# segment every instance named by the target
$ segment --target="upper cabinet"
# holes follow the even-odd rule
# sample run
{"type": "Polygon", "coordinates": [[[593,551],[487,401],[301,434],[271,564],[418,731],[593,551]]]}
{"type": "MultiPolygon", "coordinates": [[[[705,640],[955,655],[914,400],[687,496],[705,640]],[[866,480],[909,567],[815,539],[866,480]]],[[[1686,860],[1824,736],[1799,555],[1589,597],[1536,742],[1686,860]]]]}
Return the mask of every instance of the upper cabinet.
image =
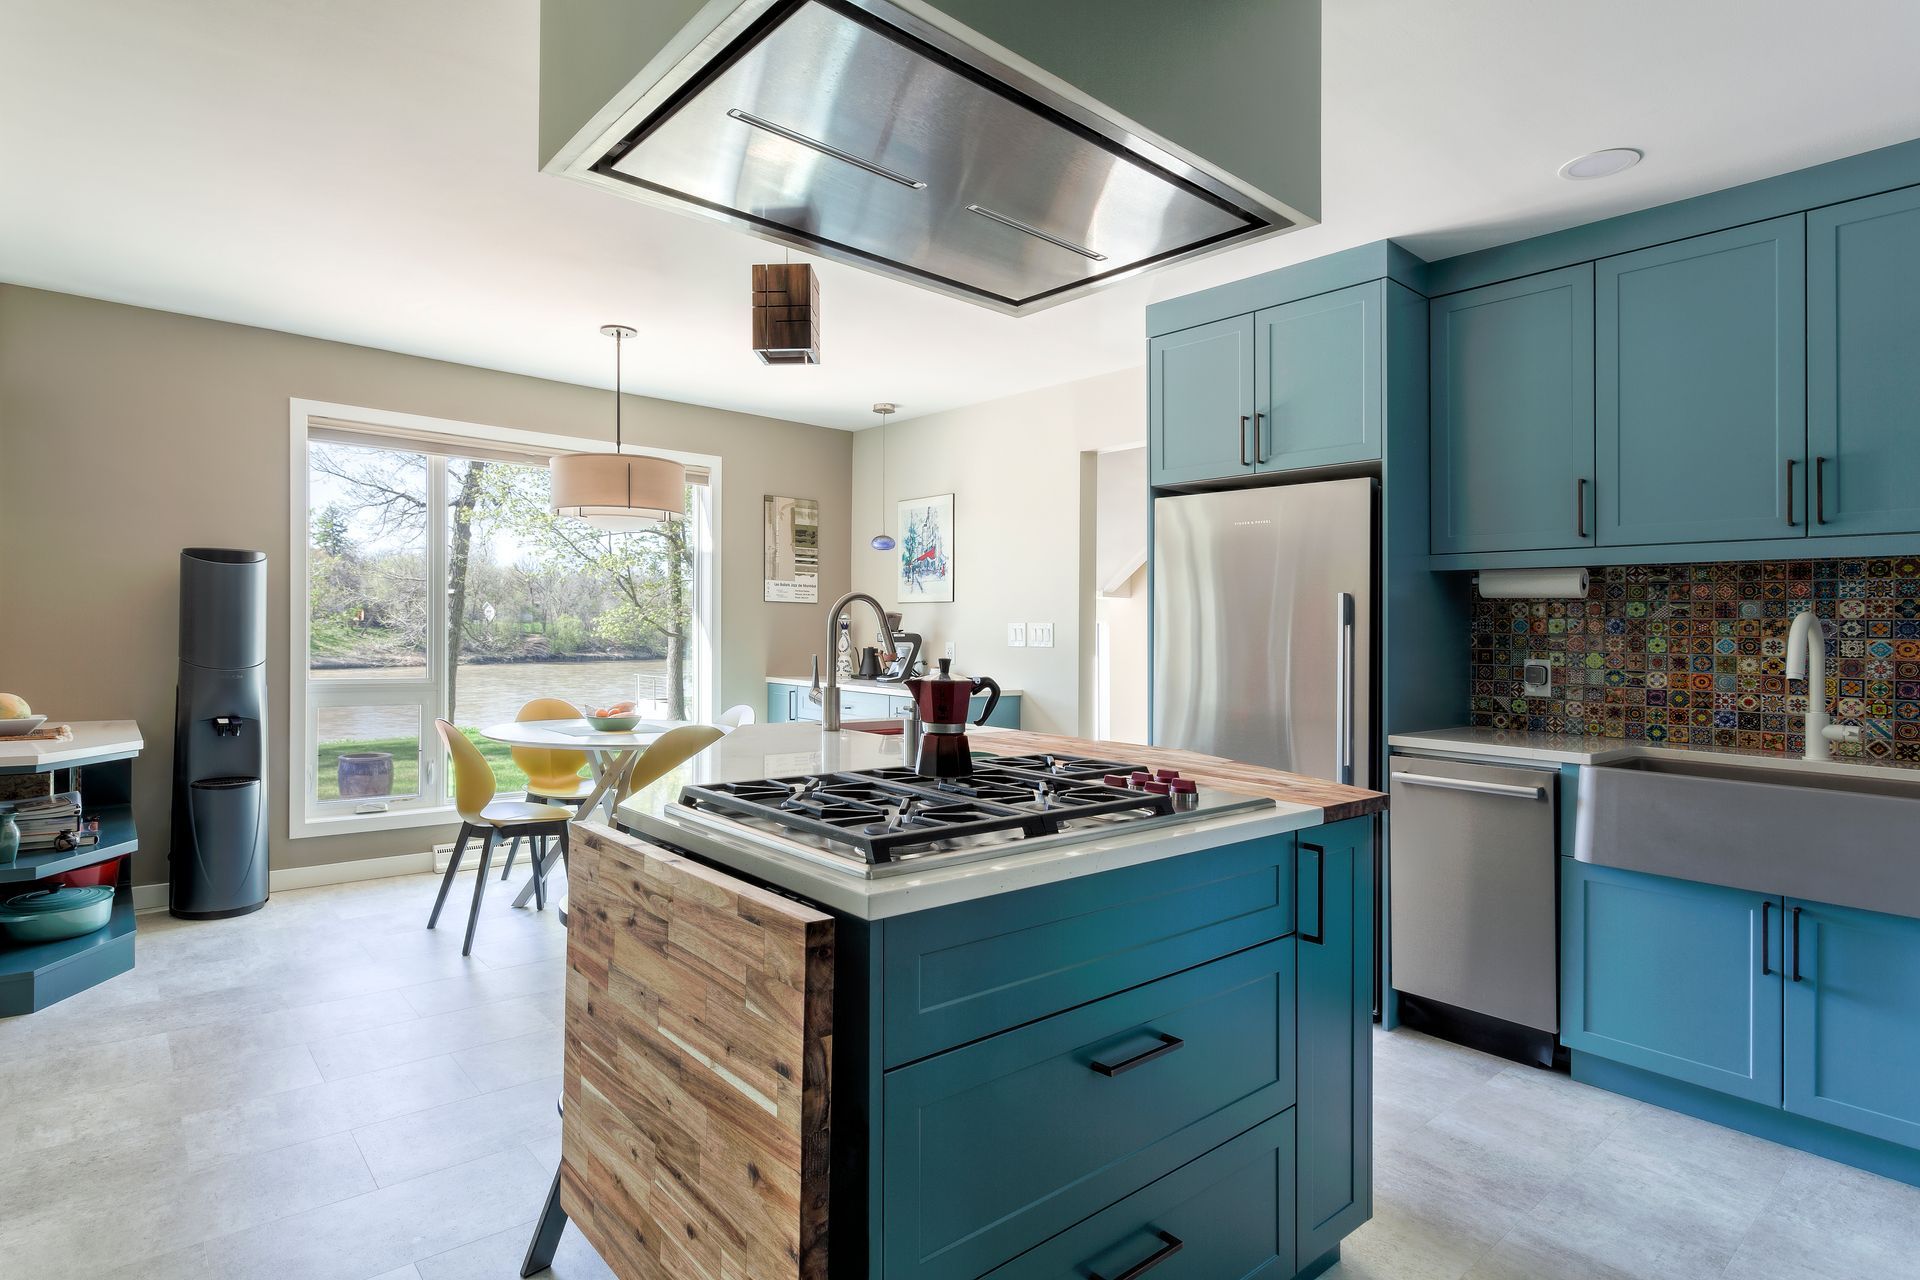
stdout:
{"type": "Polygon", "coordinates": [[[1920,188],[1910,188],[1811,211],[1808,215],[1808,451],[1811,457],[1812,532],[1817,535],[1880,534],[1920,531],[1920,188]]]}
{"type": "Polygon", "coordinates": [[[1575,548],[1593,545],[1594,398],[1593,267],[1582,264],[1433,299],[1430,312],[1431,512],[1431,549],[1435,554],[1575,548]]]}
{"type": "Polygon", "coordinates": [[[1254,317],[1255,340],[1255,469],[1267,472],[1377,460],[1381,457],[1385,281],[1375,281],[1259,311],[1254,317]]]}
{"type": "Polygon", "coordinates": [[[1597,527],[1601,546],[1730,541],[1804,536],[1810,518],[1806,501],[1804,220],[1800,214],[1602,259],[1596,265],[1597,527]]]}
{"type": "Polygon", "coordinates": [[[1255,467],[1251,423],[1254,412],[1254,316],[1244,314],[1149,340],[1149,395],[1150,479],[1153,484],[1170,484],[1252,473],[1255,467]]]}

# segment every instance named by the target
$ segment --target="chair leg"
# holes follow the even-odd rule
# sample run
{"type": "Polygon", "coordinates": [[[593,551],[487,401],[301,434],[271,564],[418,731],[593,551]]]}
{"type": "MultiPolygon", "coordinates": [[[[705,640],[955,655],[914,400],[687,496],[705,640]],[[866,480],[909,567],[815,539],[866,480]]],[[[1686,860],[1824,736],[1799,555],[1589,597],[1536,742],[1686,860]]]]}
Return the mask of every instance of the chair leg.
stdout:
{"type": "Polygon", "coordinates": [[[470,955],[473,940],[486,886],[494,846],[498,836],[497,830],[489,829],[484,835],[475,887],[462,952],[463,956],[470,955]]]}
{"type": "Polygon", "coordinates": [[[523,836],[515,834],[508,845],[506,861],[501,878],[503,883],[510,877],[514,862],[523,836]]]}
{"type": "Polygon", "coordinates": [[[543,834],[530,837],[530,856],[536,901],[536,910],[543,912],[546,904],[545,880],[546,870],[546,842],[548,837],[543,834]]]}
{"type": "Polygon", "coordinates": [[[569,838],[569,825],[564,823],[558,827],[557,832],[559,840],[563,870],[567,873],[570,881],[569,838]]]}
{"type": "Polygon", "coordinates": [[[543,1209],[523,1260],[520,1276],[531,1277],[549,1268],[553,1262],[561,1236],[568,1222],[568,1217],[561,1205],[561,1172],[556,1169],[543,1209]]]}
{"type": "Polygon", "coordinates": [[[459,868],[468,839],[473,829],[469,824],[463,823],[457,837],[448,868],[445,873],[429,918],[428,929],[435,928],[454,878],[459,868]]]}

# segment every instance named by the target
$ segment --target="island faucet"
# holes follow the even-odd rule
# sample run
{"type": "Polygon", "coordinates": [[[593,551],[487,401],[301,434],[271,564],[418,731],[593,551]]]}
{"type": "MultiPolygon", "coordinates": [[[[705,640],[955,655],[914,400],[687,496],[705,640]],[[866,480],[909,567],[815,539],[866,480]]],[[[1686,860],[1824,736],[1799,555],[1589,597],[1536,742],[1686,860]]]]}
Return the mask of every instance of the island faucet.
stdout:
{"type": "MultiPolygon", "coordinates": [[[[851,602],[862,601],[871,607],[880,625],[879,635],[890,635],[890,630],[885,610],[873,596],[861,592],[849,592],[837,600],[830,608],[826,619],[825,651],[828,656],[826,684],[823,691],[820,676],[821,658],[814,655],[811,687],[808,693],[809,700],[821,706],[821,723],[823,731],[835,731],[841,727],[837,663],[833,659],[836,649],[840,621],[851,602]]],[[[892,661],[893,653],[889,645],[888,660],[892,661]]]]}
{"type": "Polygon", "coordinates": [[[1809,608],[1794,616],[1787,642],[1785,674],[1788,679],[1804,679],[1808,682],[1807,709],[1804,720],[1805,760],[1821,761],[1831,759],[1830,743],[1840,741],[1859,741],[1860,729],[1856,726],[1831,724],[1826,691],[1826,647],[1823,629],[1813,609],[1809,608]]]}

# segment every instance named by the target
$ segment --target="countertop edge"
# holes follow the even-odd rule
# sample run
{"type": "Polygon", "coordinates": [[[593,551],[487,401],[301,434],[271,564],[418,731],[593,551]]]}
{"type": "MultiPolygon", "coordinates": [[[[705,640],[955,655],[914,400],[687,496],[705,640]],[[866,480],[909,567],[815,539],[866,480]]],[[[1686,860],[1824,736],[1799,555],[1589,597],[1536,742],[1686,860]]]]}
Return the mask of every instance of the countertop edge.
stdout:
{"type": "MultiPolygon", "coordinates": [[[[849,679],[838,682],[838,688],[844,691],[884,693],[891,696],[910,697],[910,692],[900,682],[888,682],[860,679],[849,679]]],[[[768,675],[765,683],[811,687],[812,677],[792,677],[768,675]]],[[[1003,696],[1025,696],[1022,689],[1003,686],[1000,691],[1003,696]]]]}
{"type": "Polygon", "coordinates": [[[1388,748],[1429,751],[1492,760],[1589,766],[1664,756],[1680,756],[1792,774],[1864,777],[1920,777],[1920,770],[1899,764],[1847,759],[1815,761],[1752,750],[1672,745],[1607,738],[1573,738],[1499,730],[1459,727],[1388,735],[1388,748]]]}

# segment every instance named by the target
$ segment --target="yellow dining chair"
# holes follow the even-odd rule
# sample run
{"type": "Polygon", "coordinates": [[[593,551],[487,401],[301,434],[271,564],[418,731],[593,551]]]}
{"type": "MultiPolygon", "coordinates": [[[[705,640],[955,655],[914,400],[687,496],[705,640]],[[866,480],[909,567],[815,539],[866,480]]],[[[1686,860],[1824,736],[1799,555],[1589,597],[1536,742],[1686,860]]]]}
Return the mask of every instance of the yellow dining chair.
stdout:
{"type": "MultiPolygon", "coordinates": [[[[513,761],[529,778],[524,796],[528,801],[572,805],[576,811],[593,790],[594,780],[580,775],[589,758],[583,750],[516,746],[510,748],[513,761]]],[[[580,709],[564,699],[545,697],[528,700],[516,714],[516,723],[580,719],[580,709]]],[[[536,875],[544,876],[547,869],[547,836],[533,837],[532,855],[536,862],[536,875]]],[[[522,837],[515,835],[510,841],[501,879],[504,883],[510,877],[522,837]]]]}
{"type": "MultiPolygon", "coordinates": [[[[452,759],[455,787],[455,807],[463,823],[426,927],[435,928],[469,839],[477,834],[482,840],[481,856],[462,951],[463,956],[470,954],[495,844],[502,836],[558,836],[563,861],[567,858],[569,811],[534,802],[494,799],[497,786],[491,767],[474,744],[450,722],[438,718],[436,728],[452,759]]],[[[535,887],[541,909],[545,906],[544,864],[535,867],[535,887]]]]}
{"type": "Polygon", "coordinates": [[[619,799],[623,800],[635,792],[651,784],[725,736],[725,731],[713,725],[689,724],[668,730],[642,751],[620,787],[619,799]]]}

